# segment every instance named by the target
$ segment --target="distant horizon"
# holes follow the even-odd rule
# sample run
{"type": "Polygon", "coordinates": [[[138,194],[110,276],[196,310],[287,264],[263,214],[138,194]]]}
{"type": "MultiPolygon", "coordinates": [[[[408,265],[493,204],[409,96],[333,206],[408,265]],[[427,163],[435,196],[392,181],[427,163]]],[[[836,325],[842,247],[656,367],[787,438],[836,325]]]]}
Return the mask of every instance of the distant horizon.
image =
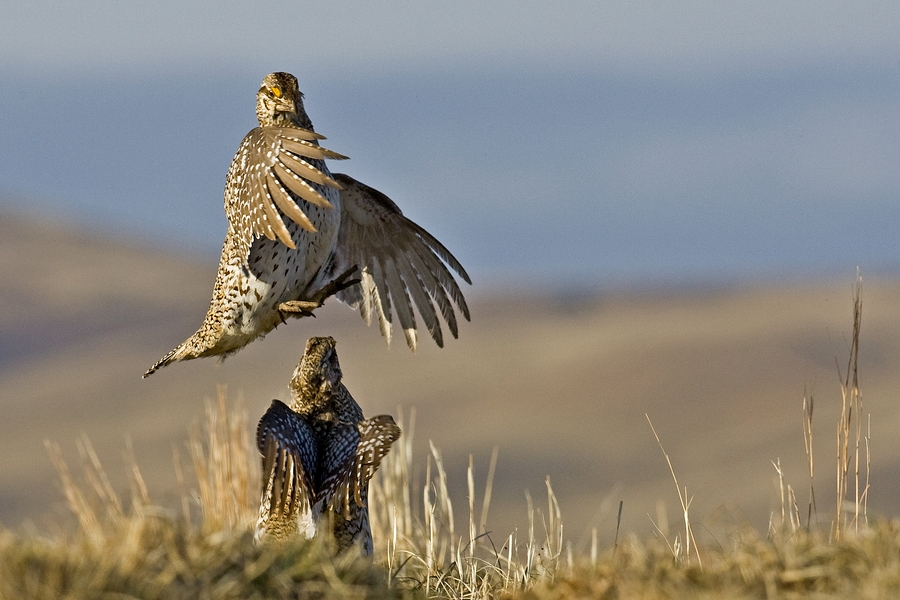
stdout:
{"type": "MultiPolygon", "coordinates": [[[[478,298],[501,298],[509,294],[531,294],[537,297],[546,296],[560,302],[576,305],[583,301],[606,296],[677,296],[683,294],[693,295],[705,293],[716,294],[742,288],[747,290],[796,286],[816,285],[826,282],[846,282],[849,290],[856,277],[857,269],[823,268],[816,271],[788,270],[752,273],[709,273],[696,275],[674,274],[670,277],[632,276],[580,278],[576,276],[545,274],[522,274],[494,273],[464,265],[472,275],[473,283],[463,287],[467,297],[478,298]]],[[[95,236],[98,244],[120,244],[126,247],[144,248],[151,252],[159,252],[173,257],[180,256],[188,263],[207,264],[212,279],[219,259],[221,243],[203,248],[190,248],[149,236],[143,236],[140,232],[108,231],[88,223],[77,223],[71,232],[77,235],[95,236]]],[[[45,222],[49,227],[68,227],[71,225],[49,210],[8,203],[7,197],[0,193],[0,216],[45,222]]],[[[900,280],[900,266],[877,265],[869,267],[859,266],[863,282],[900,280]]]]}
{"type": "MultiPolygon", "coordinates": [[[[311,118],[330,146],[352,158],[329,164],[385,192],[412,218],[444,242],[476,278],[538,281],[645,283],[747,279],[792,274],[887,273],[900,271],[900,143],[900,71],[882,64],[848,66],[823,64],[796,70],[733,73],[695,79],[605,72],[531,73],[519,69],[465,74],[400,74],[348,81],[300,77],[311,118]]],[[[225,172],[241,137],[255,125],[253,102],[259,76],[242,73],[120,78],[100,75],[78,83],[6,79],[0,74],[0,192],[10,206],[21,203],[71,222],[156,243],[202,257],[217,257],[226,226],[222,202],[225,172]],[[58,93],[67,99],[47,121],[43,99],[58,93]],[[194,113],[197,90],[215,100],[194,113]]]]}

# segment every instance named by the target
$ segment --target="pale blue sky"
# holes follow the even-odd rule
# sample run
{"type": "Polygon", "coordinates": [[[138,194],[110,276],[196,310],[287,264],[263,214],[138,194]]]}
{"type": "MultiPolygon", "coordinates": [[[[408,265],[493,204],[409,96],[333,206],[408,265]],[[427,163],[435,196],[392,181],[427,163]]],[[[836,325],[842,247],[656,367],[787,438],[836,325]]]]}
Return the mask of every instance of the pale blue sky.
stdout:
{"type": "Polygon", "coordinates": [[[760,68],[840,58],[850,60],[897,56],[900,45],[900,5],[889,0],[876,2],[753,0],[726,2],[712,0],[636,1],[512,1],[458,0],[449,4],[408,1],[369,2],[276,0],[264,3],[233,1],[184,2],[173,0],[151,2],[32,0],[6,3],[0,27],[0,60],[6,67],[33,66],[73,69],[202,68],[214,65],[249,68],[267,67],[274,56],[292,55],[306,64],[308,74],[391,72],[461,64],[540,65],[591,64],[614,68],[647,70],[749,67],[760,68]]]}
{"type": "Polygon", "coordinates": [[[456,2],[445,10],[420,2],[139,3],[30,1],[3,6],[0,34],[0,204],[55,212],[62,217],[214,258],[225,230],[220,198],[228,163],[243,134],[254,125],[253,97],[263,75],[277,69],[297,74],[313,121],[333,149],[352,156],[348,163],[332,165],[388,193],[409,215],[445,240],[479,281],[617,283],[674,283],[741,278],[851,275],[858,264],[865,272],[900,273],[900,4],[893,2],[456,2]]]}

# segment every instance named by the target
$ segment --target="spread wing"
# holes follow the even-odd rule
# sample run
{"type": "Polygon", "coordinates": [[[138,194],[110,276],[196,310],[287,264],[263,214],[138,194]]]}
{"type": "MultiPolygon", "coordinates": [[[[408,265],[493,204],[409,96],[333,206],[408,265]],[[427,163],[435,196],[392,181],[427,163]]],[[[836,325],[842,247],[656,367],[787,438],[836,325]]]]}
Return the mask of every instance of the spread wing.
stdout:
{"type": "Polygon", "coordinates": [[[260,420],[257,429],[257,444],[262,456],[263,491],[269,491],[264,501],[268,500],[268,513],[270,517],[294,515],[297,510],[307,511],[313,503],[317,449],[313,428],[283,403],[274,399],[270,407],[260,420]]]}
{"type": "Polygon", "coordinates": [[[324,158],[343,159],[347,157],[318,146],[318,140],[325,138],[311,130],[283,127],[257,127],[249,132],[242,142],[233,160],[226,180],[225,211],[232,229],[242,235],[247,246],[256,238],[264,236],[271,240],[278,239],[291,248],[295,247],[284,221],[284,215],[308,231],[316,230],[297,202],[301,199],[321,207],[332,208],[331,204],[323,193],[327,187],[340,189],[340,185],[332,178],[324,164],[324,158]]]}
{"type": "Polygon", "coordinates": [[[338,299],[358,309],[368,325],[377,316],[382,335],[390,342],[393,306],[410,348],[416,350],[417,337],[413,304],[438,347],[443,347],[443,336],[437,311],[442,315],[454,338],[459,335],[454,304],[468,321],[470,316],[464,297],[450,269],[454,271],[467,283],[471,284],[470,278],[460,263],[440,242],[420,226],[405,217],[395,203],[382,193],[343,174],[332,175],[340,187],[341,221],[335,259],[335,273],[355,266],[359,268],[361,282],[338,293],[338,299]]]}
{"type": "Polygon", "coordinates": [[[343,481],[352,470],[360,440],[360,434],[356,424],[338,424],[330,428],[322,446],[319,468],[320,480],[317,485],[318,494],[315,502],[322,502],[325,506],[330,505],[336,492],[340,488],[343,481]]]}
{"type": "Polygon", "coordinates": [[[330,497],[326,499],[331,509],[338,513],[348,514],[352,502],[361,507],[365,505],[365,498],[369,481],[394,442],[400,437],[401,431],[390,415],[380,415],[360,422],[357,426],[359,441],[352,459],[344,465],[339,477],[335,478],[336,484],[330,497]]]}

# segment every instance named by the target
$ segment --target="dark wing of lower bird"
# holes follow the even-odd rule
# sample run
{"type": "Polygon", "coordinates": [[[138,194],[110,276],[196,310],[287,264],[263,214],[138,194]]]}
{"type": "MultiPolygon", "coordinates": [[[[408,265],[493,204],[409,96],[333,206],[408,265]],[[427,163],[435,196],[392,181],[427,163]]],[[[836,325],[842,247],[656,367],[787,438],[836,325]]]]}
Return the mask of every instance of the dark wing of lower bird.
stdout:
{"type": "Polygon", "coordinates": [[[257,445],[262,455],[263,490],[270,490],[269,505],[270,514],[290,514],[296,509],[304,510],[314,503],[317,456],[316,440],[312,427],[286,405],[278,400],[274,400],[259,422],[257,430],[257,445]]]}
{"type": "Polygon", "coordinates": [[[319,475],[316,485],[317,494],[315,502],[321,502],[326,506],[330,505],[336,492],[341,486],[352,470],[356,455],[361,439],[357,425],[340,423],[332,426],[324,437],[320,450],[319,475]]]}
{"type": "Polygon", "coordinates": [[[338,513],[349,514],[351,502],[364,507],[363,493],[382,460],[393,444],[401,436],[401,431],[390,415],[380,415],[360,422],[357,426],[359,441],[352,459],[344,465],[340,476],[336,478],[328,503],[331,509],[338,513]]]}
{"type": "Polygon", "coordinates": [[[358,266],[361,282],[337,294],[339,299],[357,309],[368,324],[377,316],[382,335],[390,342],[393,308],[404,331],[408,346],[415,351],[417,339],[414,305],[436,344],[443,347],[443,336],[437,311],[442,315],[454,337],[458,335],[454,303],[467,321],[471,317],[465,299],[450,269],[454,270],[466,283],[472,283],[464,268],[442,244],[424,229],[404,216],[395,203],[382,193],[344,174],[336,173],[332,177],[340,185],[341,219],[338,242],[334,258],[335,273],[358,266]]]}

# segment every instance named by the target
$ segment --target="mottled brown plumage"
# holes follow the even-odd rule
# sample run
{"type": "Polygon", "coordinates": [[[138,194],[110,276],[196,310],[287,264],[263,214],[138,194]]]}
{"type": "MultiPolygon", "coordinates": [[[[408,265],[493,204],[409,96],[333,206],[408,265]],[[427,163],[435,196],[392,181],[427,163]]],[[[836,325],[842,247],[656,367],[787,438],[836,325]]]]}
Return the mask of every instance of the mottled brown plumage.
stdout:
{"type": "Polygon", "coordinates": [[[357,544],[365,555],[372,552],[372,543],[367,504],[368,483],[383,458],[400,435],[400,430],[388,414],[364,420],[362,411],[342,382],[342,374],[335,349],[335,341],[330,338],[310,338],[303,357],[293,375],[290,386],[292,399],[290,407],[275,400],[260,421],[257,431],[257,444],[263,456],[263,489],[256,535],[257,539],[282,539],[302,532],[310,538],[323,528],[329,532],[340,551],[357,544]]]}
{"type": "Polygon", "coordinates": [[[437,345],[443,346],[439,312],[455,338],[458,333],[454,304],[468,321],[470,311],[450,268],[470,284],[466,271],[443,245],[404,215],[388,197],[348,176],[330,173],[324,159],[347,158],[318,145],[325,138],[315,132],[304,108],[296,78],[284,72],[267,75],[258,91],[256,112],[260,125],[245,136],[232,162],[226,180],[224,205],[229,223],[209,310],[199,330],[153,365],[143,377],[173,362],[208,356],[227,356],[266,334],[289,317],[308,316],[332,295],[357,309],[368,324],[376,317],[383,336],[390,342],[394,310],[411,350],[418,344],[414,306],[437,345]]]}

